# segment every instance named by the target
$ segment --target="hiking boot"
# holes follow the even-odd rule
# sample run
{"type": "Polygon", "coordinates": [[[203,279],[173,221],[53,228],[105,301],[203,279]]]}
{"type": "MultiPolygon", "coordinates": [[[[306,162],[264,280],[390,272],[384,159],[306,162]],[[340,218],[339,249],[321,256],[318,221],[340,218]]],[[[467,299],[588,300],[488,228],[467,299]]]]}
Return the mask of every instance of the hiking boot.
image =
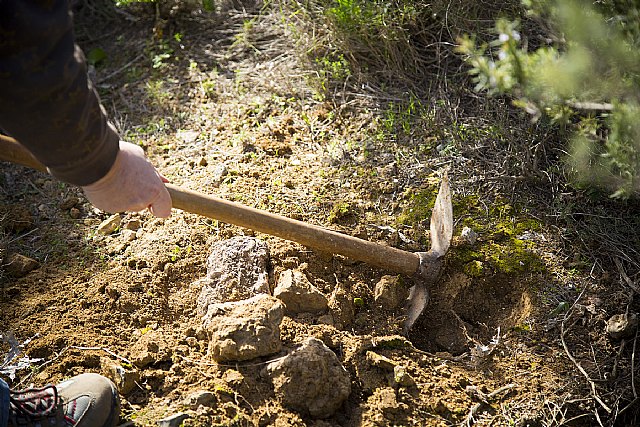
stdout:
{"type": "Polygon", "coordinates": [[[114,427],[118,421],[119,415],[119,403],[117,391],[111,381],[101,375],[88,373],[76,376],[55,386],[49,385],[42,388],[35,388],[18,391],[10,391],[9,427],[45,427],[49,426],[64,427],[114,427]]]}

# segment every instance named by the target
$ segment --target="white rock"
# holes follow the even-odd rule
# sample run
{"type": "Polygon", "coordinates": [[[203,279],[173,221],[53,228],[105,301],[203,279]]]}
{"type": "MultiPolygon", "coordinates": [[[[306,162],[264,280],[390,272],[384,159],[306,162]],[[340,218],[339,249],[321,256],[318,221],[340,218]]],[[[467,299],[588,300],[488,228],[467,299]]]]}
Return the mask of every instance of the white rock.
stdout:
{"type": "Polygon", "coordinates": [[[195,284],[202,287],[197,301],[198,313],[203,316],[209,309],[209,305],[213,304],[244,300],[260,294],[269,294],[267,264],[269,256],[268,246],[264,241],[251,237],[240,236],[213,244],[207,263],[207,275],[195,284]]]}
{"type": "Polygon", "coordinates": [[[461,237],[470,245],[472,245],[476,243],[478,236],[478,234],[470,228],[468,227],[464,227],[461,233],[461,237]]]}

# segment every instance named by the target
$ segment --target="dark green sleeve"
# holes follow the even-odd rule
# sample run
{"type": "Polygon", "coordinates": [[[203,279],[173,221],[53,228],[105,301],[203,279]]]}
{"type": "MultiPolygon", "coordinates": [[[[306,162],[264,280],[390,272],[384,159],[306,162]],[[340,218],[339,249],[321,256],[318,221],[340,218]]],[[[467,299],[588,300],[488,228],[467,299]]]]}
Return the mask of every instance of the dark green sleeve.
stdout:
{"type": "Polygon", "coordinates": [[[53,175],[64,181],[81,186],[93,183],[105,175],[111,167],[117,154],[119,137],[110,126],[95,89],[87,77],[84,57],[74,40],[72,20],[68,0],[0,0],[0,128],[15,138],[47,166],[53,175]]]}

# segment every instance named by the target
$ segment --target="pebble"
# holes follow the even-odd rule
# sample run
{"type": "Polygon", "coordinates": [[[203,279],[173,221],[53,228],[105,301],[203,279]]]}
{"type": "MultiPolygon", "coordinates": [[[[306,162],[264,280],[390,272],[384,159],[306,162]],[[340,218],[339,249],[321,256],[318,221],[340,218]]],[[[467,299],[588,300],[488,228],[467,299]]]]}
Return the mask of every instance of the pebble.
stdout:
{"type": "Polygon", "coordinates": [[[130,220],[122,227],[125,229],[129,230],[136,231],[141,228],[142,224],[141,220],[137,218],[135,218],[130,220]]]}
{"type": "Polygon", "coordinates": [[[121,232],[121,236],[123,241],[129,243],[127,242],[131,242],[136,239],[136,232],[132,230],[127,229],[123,229],[121,232]]]}
{"type": "Polygon", "coordinates": [[[397,364],[390,359],[386,357],[372,351],[366,351],[366,357],[367,361],[373,365],[388,371],[394,371],[397,364]]]}
{"type": "Polygon", "coordinates": [[[78,204],[79,200],[78,197],[74,196],[69,196],[64,199],[60,205],[60,208],[65,211],[70,209],[74,207],[78,204]]]}
{"type": "Polygon", "coordinates": [[[612,339],[617,340],[627,338],[631,338],[635,333],[638,326],[638,316],[634,313],[627,314],[618,314],[613,316],[607,321],[606,328],[606,332],[612,339]]]}
{"type": "Polygon", "coordinates": [[[397,364],[394,368],[394,372],[393,379],[394,383],[400,386],[405,387],[412,387],[416,385],[416,383],[412,376],[407,373],[405,367],[397,364]]]}
{"type": "Polygon", "coordinates": [[[200,406],[213,406],[216,400],[216,395],[209,391],[204,390],[200,391],[197,391],[189,395],[185,400],[185,404],[193,409],[196,409],[200,406]]]}
{"type": "Polygon", "coordinates": [[[464,241],[470,245],[474,245],[476,243],[478,236],[478,234],[470,228],[468,227],[464,227],[461,233],[461,237],[462,237],[464,241]]]}
{"type": "Polygon", "coordinates": [[[99,234],[106,235],[112,234],[121,224],[121,218],[119,214],[114,214],[105,220],[98,226],[97,231],[99,234]]]}
{"type": "Polygon", "coordinates": [[[408,289],[400,279],[399,276],[384,275],[375,286],[374,297],[376,303],[386,310],[393,310],[400,306],[408,298],[408,289]]]}
{"type": "Polygon", "coordinates": [[[140,380],[140,376],[139,372],[127,369],[119,365],[114,364],[110,366],[108,371],[108,375],[114,383],[121,394],[126,394],[133,390],[136,385],[136,382],[140,380]]]}
{"type": "Polygon", "coordinates": [[[181,425],[185,420],[191,418],[189,414],[183,413],[178,413],[157,421],[157,425],[160,427],[177,427],[181,425]]]}
{"type": "Polygon", "coordinates": [[[311,283],[303,272],[295,270],[286,270],[280,274],[273,295],[282,301],[285,305],[286,313],[290,315],[305,312],[321,312],[326,310],[328,306],[327,298],[315,287],[311,283]]]}
{"type": "Polygon", "coordinates": [[[211,175],[212,180],[215,182],[220,183],[223,179],[228,173],[228,170],[226,166],[222,163],[216,166],[211,175]]]}
{"type": "Polygon", "coordinates": [[[334,320],[332,315],[330,314],[326,314],[318,317],[317,322],[319,324],[323,324],[331,326],[334,326],[334,320]]]}
{"type": "Polygon", "coordinates": [[[14,253],[14,254],[9,255],[5,261],[4,268],[8,274],[14,277],[21,277],[25,276],[30,272],[38,267],[39,263],[35,260],[31,258],[21,254],[14,253]]]}
{"type": "Polygon", "coordinates": [[[78,219],[81,218],[82,214],[80,210],[78,208],[72,207],[71,209],[70,207],[69,213],[70,217],[74,219],[78,219]]]}

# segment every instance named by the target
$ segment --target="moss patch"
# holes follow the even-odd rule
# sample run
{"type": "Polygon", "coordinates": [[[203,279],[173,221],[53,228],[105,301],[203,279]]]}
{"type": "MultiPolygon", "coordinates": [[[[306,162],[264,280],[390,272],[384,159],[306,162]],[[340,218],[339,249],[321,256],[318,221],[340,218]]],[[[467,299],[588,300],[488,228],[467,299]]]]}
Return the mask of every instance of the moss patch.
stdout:
{"type": "Polygon", "coordinates": [[[438,186],[429,186],[428,188],[410,189],[405,192],[405,198],[408,199],[406,206],[397,218],[397,223],[403,225],[414,226],[425,221],[429,221],[434,207],[439,188],[438,186]]]}
{"type": "Polygon", "coordinates": [[[489,204],[481,204],[476,196],[471,195],[463,198],[454,199],[454,218],[460,218],[459,225],[471,228],[480,235],[480,240],[473,247],[463,246],[453,249],[450,258],[456,267],[472,277],[478,277],[495,273],[514,274],[521,274],[527,272],[545,272],[545,266],[542,260],[534,252],[534,243],[518,238],[528,231],[540,231],[543,227],[536,219],[528,217],[526,213],[521,211],[503,200],[496,200],[489,204]]]}

